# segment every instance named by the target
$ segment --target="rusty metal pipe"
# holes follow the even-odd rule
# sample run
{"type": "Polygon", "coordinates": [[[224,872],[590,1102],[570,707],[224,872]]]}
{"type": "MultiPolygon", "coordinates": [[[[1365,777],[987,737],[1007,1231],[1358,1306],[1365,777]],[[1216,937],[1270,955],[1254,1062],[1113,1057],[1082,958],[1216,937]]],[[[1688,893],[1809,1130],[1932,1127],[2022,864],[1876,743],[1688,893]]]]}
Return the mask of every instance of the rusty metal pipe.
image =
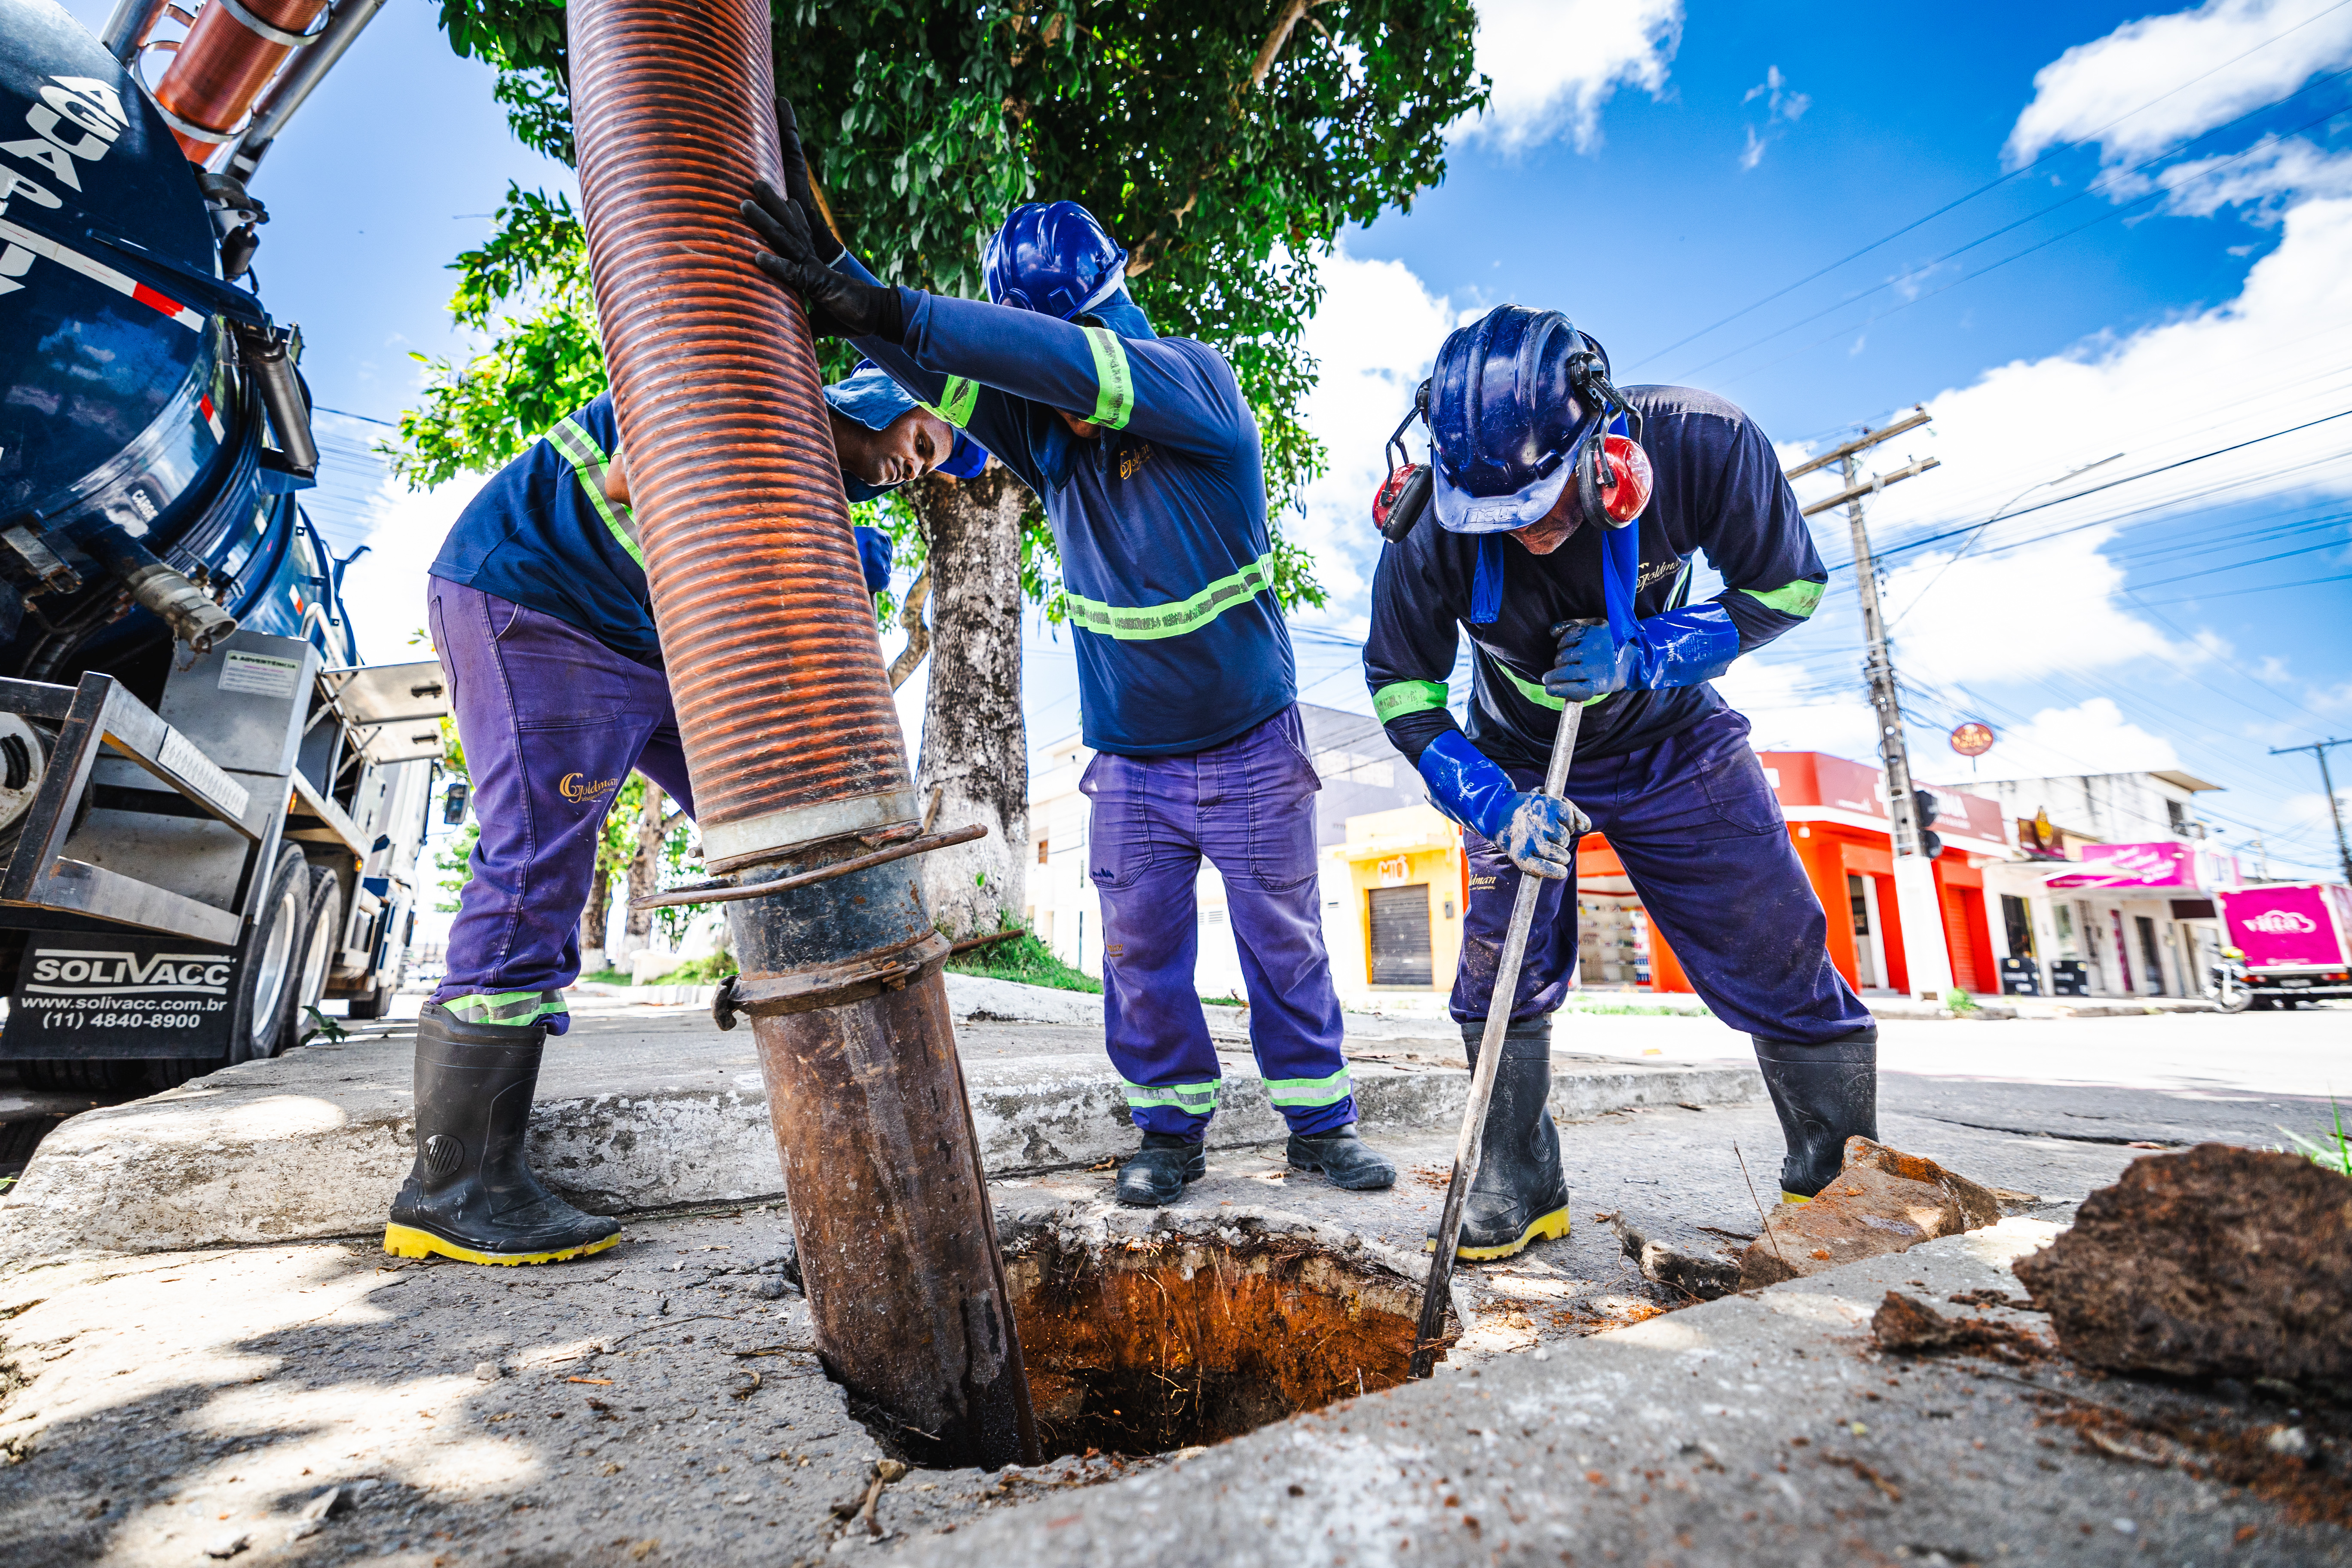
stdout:
{"type": "MultiPolygon", "coordinates": [[[[573,118],[594,291],[661,640],[710,867],[767,881],[803,877],[870,849],[856,836],[914,826],[919,813],[821,400],[818,369],[803,311],[746,265],[749,239],[736,208],[756,177],[782,184],[773,117],[770,13],[764,0],[576,0],[568,9],[573,118]]],[[[1034,1421],[940,970],[944,955],[909,859],[816,879],[733,907],[739,1010],[752,1016],[822,1358],[852,1394],[877,1408],[924,1458],[993,1467],[1037,1457],[1034,1421]]]]}

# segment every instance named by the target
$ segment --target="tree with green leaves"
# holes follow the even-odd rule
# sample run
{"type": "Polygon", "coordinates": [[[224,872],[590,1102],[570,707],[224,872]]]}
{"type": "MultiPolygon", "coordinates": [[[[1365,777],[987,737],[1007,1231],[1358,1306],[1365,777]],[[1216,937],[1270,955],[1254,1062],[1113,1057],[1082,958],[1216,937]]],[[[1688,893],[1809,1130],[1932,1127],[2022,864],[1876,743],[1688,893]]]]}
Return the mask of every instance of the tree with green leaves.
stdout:
{"type": "MultiPolygon", "coordinates": [[[[1030,199],[1078,200],[1129,247],[1129,289],[1162,333],[1197,338],[1226,355],[1260,425],[1271,513],[1296,502],[1325,461],[1301,415],[1318,370],[1300,341],[1322,293],[1318,268],[1348,223],[1367,224],[1444,177],[1445,126],[1484,104],[1487,86],[1472,63],[1475,15],[1468,0],[1287,0],[937,4],[932,0],[773,0],[776,88],[796,105],[816,192],[835,228],[886,281],[978,298],[981,248],[1012,206],[1030,199]]],[[[1024,910],[1027,742],[1020,697],[1022,605],[1059,621],[1058,563],[1035,500],[999,465],[970,482],[933,477],[900,491],[893,530],[918,577],[898,614],[909,635],[893,679],[931,659],[919,790],[942,821],[987,823],[992,837],[925,858],[934,910],[953,934],[990,930],[1024,910]]],[[[553,203],[514,192],[492,244],[461,257],[454,312],[495,332],[493,349],[465,366],[439,364],[423,407],[403,419],[404,470],[417,483],[461,468],[488,468],[565,409],[526,411],[510,391],[535,364],[566,375],[588,360],[553,347],[593,333],[575,218],[553,203]]],[[[555,158],[572,156],[562,0],[441,0],[442,24],[457,52],[489,61],[516,135],[555,158]]],[[[1276,595],[1286,608],[1324,602],[1311,562],[1275,527],[1276,595]]]]}

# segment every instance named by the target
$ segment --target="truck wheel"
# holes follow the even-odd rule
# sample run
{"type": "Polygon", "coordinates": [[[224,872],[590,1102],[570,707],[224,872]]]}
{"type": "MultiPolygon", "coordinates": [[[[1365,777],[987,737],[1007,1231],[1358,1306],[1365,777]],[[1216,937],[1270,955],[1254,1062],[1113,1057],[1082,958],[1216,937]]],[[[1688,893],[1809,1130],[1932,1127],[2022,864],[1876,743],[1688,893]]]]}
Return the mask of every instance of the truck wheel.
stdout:
{"type": "Polygon", "coordinates": [[[380,1019],[388,1016],[397,987],[396,980],[388,980],[370,993],[352,998],[348,1005],[348,1016],[353,1020],[368,1020],[380,1019]]]}
{"type": "Polygon", "coordinates": [[[342,900],[338,879],[331,869],[313,868],[300,968],[292,998],[290,1043],[300,1039],[307,1021],[306,1009],[317,1004],[324,994],[331,964],[340,942],[342,900]]]}
{"type": "Polygon", "coordinates": [[[227,1058],[233,1062],[275,1058],[290,1039],[308,917],[313,902],[311,871],[298,845],[284,846],[271,877],[262,910],[247,934],[227,1058]]]}

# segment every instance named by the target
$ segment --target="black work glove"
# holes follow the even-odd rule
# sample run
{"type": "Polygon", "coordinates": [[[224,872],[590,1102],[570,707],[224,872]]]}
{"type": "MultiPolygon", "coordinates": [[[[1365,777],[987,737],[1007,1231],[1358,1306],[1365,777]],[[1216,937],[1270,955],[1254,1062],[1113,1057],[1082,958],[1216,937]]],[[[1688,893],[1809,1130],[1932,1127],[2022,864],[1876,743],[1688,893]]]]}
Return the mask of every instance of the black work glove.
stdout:
{"type": "Polygon", "coordinates": [[[768,276],[803,297],[810,314],[812,331],[823,336],[858,337],[880,336],[895,342],[904,338],[903,310],[897,289],[870,285],[833,270],[819,252],[810,219],[799,204],[762,180],[752,185],[751,199],[740,205],[742,216],[770,248],[754,254],[754,263],[768,276]]]}
{"type": "Polygon", "coordinates": [[[830,228],[823,207],[815,198],[810,174],[810,164],[800,136],[795,111],[790,100],[780,95],[775,99],[775,113],[785,193],[801,209],[820,260],[829,267],[845,250],[845,243],[830,228]]]}

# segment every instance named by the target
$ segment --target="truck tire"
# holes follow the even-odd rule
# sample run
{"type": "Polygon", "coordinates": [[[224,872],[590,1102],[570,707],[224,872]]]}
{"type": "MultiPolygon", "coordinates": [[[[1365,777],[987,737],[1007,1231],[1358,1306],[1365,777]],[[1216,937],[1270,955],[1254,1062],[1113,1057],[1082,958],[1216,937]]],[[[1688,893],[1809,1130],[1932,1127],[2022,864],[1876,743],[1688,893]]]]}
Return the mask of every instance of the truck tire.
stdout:
{"type": "Polygon", "coordinates": [[[289,1043],[300,1039],[307,1025],[307,1009],[318,1004],[324,995],[341,931],[342,899],[339,880],[332,870],[323,868],[311,868],[312,885],[307,909],[300,963],[291,1004],[292,1026],[289,1043]]]}
{"type": "Polygon", "coordinates": [[[311,869],[298,845],[282,847],[259,914],[247,932],[233,1016],[229,1061],[237,1062],[274,1058],[291,1042],[308,919],[314,903],[311,869]]]}
{"type": "Polygon", "coordinates": [[[389,1015],[393,999],[397,990],[397,975],[388,979],[369,993],[352,998],[348,1004],[348,1017],[354,1021],[382,1019],[389,1015]]]}

